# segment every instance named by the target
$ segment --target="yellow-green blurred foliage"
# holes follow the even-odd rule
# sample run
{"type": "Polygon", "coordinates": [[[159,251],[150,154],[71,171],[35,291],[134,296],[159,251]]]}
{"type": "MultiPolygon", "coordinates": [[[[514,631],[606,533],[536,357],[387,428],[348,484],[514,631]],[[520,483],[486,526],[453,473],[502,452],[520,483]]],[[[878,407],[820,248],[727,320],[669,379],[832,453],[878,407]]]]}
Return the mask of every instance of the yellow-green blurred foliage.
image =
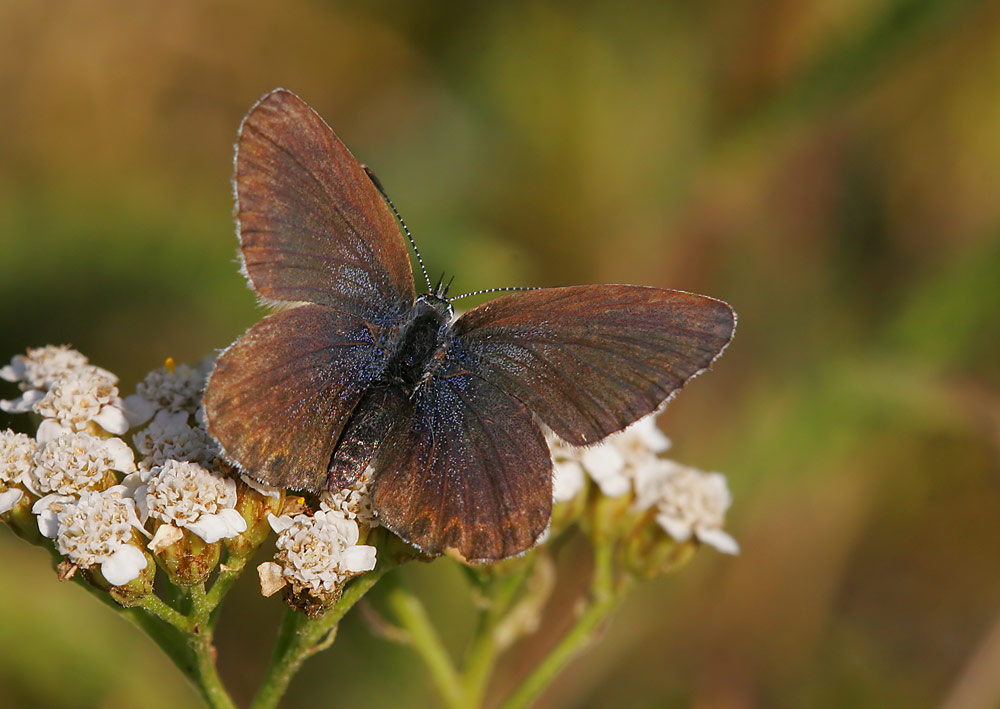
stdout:
{"type": "MultiPolygon", "coordinates": [[[[729,526],[744,548],[735,560],[704,549],[686,572],[648,584],[628,602],[600,640],[542,699],[543,706],[922,706],[950,699],[956,708],[1000,702],[1000,393],[1000,8],[997,3],[936,0],[711,0],[707,2],[324,3],[317,0],[252,1],[2,0],[0,9],[0,359],[31,345],[70,343],[122,377],[125,391],[168,355],[189,362],[227,344],[261,315],[236,269],[229,183],[234,135],[242,115],[263,92],[280,85],[296,91],[324,115],[358,157],[375,168],[417,238],[430,271],[456,273],[455,293],[489,286],[632,282],[703,292],[729,301],[741,316],[736,341],[711,373],[690,385],[662,419],[678,460],[727,473],[736,499],[729,526]]],[[[0,533],[0,682],[3,706],[180,706],[197,700],[152,644],[76,589],[56,582],[45,554],[0,533]]],[[[287,706],[433,706],[428,680],[407,650],[373,637],[352,617],[332,650],[307,664],[288,696],[287,706]]],[[[249,576],[226,607],[219,638],[222,673],[245,702],[267,657],[280,604],[260,599],[249,576]]],[[[470,618],[458,573],[439,562],[417,570],[415,581],[457,652],[470,618]]],[[[520,645],[493,689],[508,687],[537,659],[572,605],[572,589],[556,599],[538,638],[520,645]]]]}

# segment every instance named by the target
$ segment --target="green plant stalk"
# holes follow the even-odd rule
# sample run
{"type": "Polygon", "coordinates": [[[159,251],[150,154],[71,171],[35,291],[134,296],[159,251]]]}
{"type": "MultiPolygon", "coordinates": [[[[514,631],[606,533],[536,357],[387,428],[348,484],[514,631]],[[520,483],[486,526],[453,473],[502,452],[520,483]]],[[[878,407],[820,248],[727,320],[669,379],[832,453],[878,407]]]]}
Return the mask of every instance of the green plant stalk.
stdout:
{"type": "Polygon", "coordinates": [[[190,635],[189,640],[189,646],[194,658],[193,669],[196,683],[200,692],[208,705],[214,709],[235,709],[236,706],[222,682],[217,670],[215,659],[216,652],[210,635],[190,635]]]}
{"type": "Polygon", "coordinates": [[[141,630],[153,640],[203,697],[208,705],[214,709],[231,709],[235,706],[222,682],[215,665],[211,638],[193,635],[193,623],[190,618],[179,613],[152,593],[142,599],[136,607],[122,608],[104,591],[93,586],[84,579],[78,576],[73,579],[79,586],[141,630]]]}
{"type": "Polygon", "coordinates": [[[608,598],[589,606],[570,631],[560,641],[538,666],[534,669],[511,696],[502,705],[504,709],[515,709],[529,706],[560,673],[576,654],[590,642],[594,632],[614,609],[617,605],[617,598],[608,598]]]}
{"type": "Polygon", "coordinates": [[[492,675],[500,649],[497,645],[496,629],[505,616],[516,604],[515,602],[534,566],[527,563],[514,574],[497,580],[490,595],[490,605],[481,612],[473,638],[462,672],[462,687],[465,706],[481,706],[489,679],[492,675]]]}
{"type": "Polygon", "coordinates": [[[566,666],[591,640],[596,630],[617,606],[619,599],[615,592],[614,567],[613,563],[614,547],[612,542],[606,541],[595,545],[594,552],[594,568],[590,591],[591,602],[570,630],[535,668],[503,704],[503,709],[516,709],[529,706],[566,666]]]}
{"type": "Polygon", "coordinates": [[[386,597],[387,602],[401,627],[408,631],[410,644],[427,666],[438,690],[447,706],[459,709],[469,706],[464,702],[462,683],[453,663],[431,622],[423,605],[397,574],[393,579],[386,597]]]}
{"type": "Polygon", "coordinates": [[[305,660],[329,645],[340,621],[349,610],[394,566],[385,562],[372,571],[353,580],[347,587],[335,606],[322,617],[312,620],[302,613],[287,608],[285,613],[269,666],[251,704],[252,709],[269,709],[277,707],[290,682],[305,660]]]}
{"type": "Polygon", "coordinates": [[[221,602],[232,586],[242,573],[250,556],[239,556],[229,555],[221,567],[219,573],[208,592],[205,600],[209,607],[209,623],[214,628],[221,602]]]}

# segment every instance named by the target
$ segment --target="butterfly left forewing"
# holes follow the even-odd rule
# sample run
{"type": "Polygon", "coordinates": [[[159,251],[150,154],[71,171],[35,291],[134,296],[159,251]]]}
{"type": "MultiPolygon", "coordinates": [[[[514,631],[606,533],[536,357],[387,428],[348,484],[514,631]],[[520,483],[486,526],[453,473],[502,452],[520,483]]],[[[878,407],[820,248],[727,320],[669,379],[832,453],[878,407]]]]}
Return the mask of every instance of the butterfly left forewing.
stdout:
{"type": "Polygon", "coordinates": [[[723,301],[679,291],[628,285],[593,285],[535,290],[501,297],[470,310],[455,322],[453,352],[477,376],[522,401],[561,438],[575,445],[591,444],[654,411],[687,382],[710,365],[732,339],[736,318],[731,308],[723,301]]]}

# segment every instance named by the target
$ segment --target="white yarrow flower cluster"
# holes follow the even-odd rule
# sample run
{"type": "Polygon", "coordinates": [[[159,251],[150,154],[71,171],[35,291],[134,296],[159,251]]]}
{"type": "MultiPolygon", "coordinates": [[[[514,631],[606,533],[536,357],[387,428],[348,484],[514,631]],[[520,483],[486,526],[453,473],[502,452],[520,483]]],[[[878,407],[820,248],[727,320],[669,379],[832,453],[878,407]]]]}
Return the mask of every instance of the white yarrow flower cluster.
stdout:
{"type": "Polygon", "coordinates": [[[153,418],[151,423],[133,436],[133,442],[143,458],[140,464],[144,469],[161,466],[170,460],[199,462],[204,465],[210,465],[214,459],[211,441],[203,426],[192,427],[189,423],[189,414],[185,411],[172,411],[162,408],[153,418]]]}
{"type": "Polygon", "coordinates": [[[33,512],[39,515],[39,528],[45,536],[55,539],[58,551],[76,565],[84,569],[99,565],[103,577],[112,585],[117,586],[125,584],[138,577],[148,563],[146,556],[134,542],[135,530],[145,533],[136,513],[135,503],[126,487],[118,485],[102,491],[84,490],[78,497],[51,495],[41,499],[33,506],[33,512]]]}
{"type": "Polygon", "coordinates": [[[11,413],[24,413],[30,411],[54,382],[64,376],[83,369],[89,366],[87,358],[79,352],[67,346],[54,346],[51,345],[39,348],[29,348],[26,355],[15,355],[9,364],[0,368],[0,379],[17,383],[24,393],[21,397],[11,400],[0,400],[0,410],[11,413]]]}
{"type": "Polygon", "coordinates": [[[583,447],[571,446],[552,434],[548,436],[554,471],[553,496],[556,503],[571,499],[584,487],[584,472],[599,486],[603,494],[610,497],[620,497],[631,492],[634,478],[645,468],[656,465],[659,460],[659,454],[670,448],[670,441],[657,427],[655,413],[637,421],[623,431],[609,436],[596,445],[583,447]]]}
{"type": "Polygon", "coordinates": [[[87,367],[67,374],[56,380],[45,394],[33,407],[35,412],[69,430],[84,431],[92,421],[109,433],[121,434],[128,430],[129,425],[123,411],[116,384],[118,379],[108,372],[96,367],[87,367]]]}
{"type": "Polygon", "coordinates": [[[258,568],[265,595],[271,595],[286,584],[291,584],[295,591],[306,591],[319,596],[331,593],[347,579],[376,568],[376,550],[374,546],[358,544],[360,536],[358,524],[355,520],[345,518],[337,510],[321,509],[312,515],[278,516],[270,515],[268,519],[273,529],[278,533],[276,562],[267,562],[258,568]]]}
{"type": "Polygon", "coordinates": [[[347,488],[335,491],[326,491],[320,495],[321,509],[329,509],[337,512],[347,519],[357,521],[357,523],[370,529],[380,526],[373,509],[370,491],[370,487],[375,470],[369,465],[359,478],[347,488]]]}
{"type": "Polygon", "coordinates": [[[16,433],[9,429],[0,433],[0,514],[10,511],[21,499],[24,493],[22,486],[26,487],[29,480],[29,475],[34,466],[34,459],[36,451],[36,443],[34,439],[24,433],[16,433]]]}
{"type": "MultiPolygon", "coordinates": [[[[117,378],[108,371],[89,364],[85,356],[66,346],[48,346],[29,350],[27,354],[14,356],[9,365],[0,368],[0,378],[17,383],[24,393],[16,399],[0,400],[0,409],[10,413],[22,413],[33,411],[47,419],[43,426],[63,428],[69,430],[82,431],[94,424],[113,434],[123,434],[129,427],[116,386],[117,378]]],[[[39,440],[45,430],[40,427],[39,440]]]]}
{"type": "Polygon", "coordinates": [[[223,477],[194,462],[186,461],[168,460],[161,466],[155,467],[147,473],[140,473],[143,483],[136,488],[135,497],[142,519],[150,517],[179,529],[188,529],[207,543],[212,543],[241,534],[247,529],[246,521],[235,508],[236,500],[236,481],[223,477]]]}
{"type": "Polygon", "coordinates": [[[35,455],[34,466],[30,472],[29,487],[40,494],[77,495],[88,489],[108,488],[118,481],[114,471],[128,474],[135,470],[133,451],[120,438],[105,439],[85,433],[62,433],[40,445],[35,455]]]}
{"type": "Polygon", "coordinates": [[[152,371],[136,386],[136,392],[124,399],[126,412],[133,425],[138,425],[147,421],[160,411],[174,412],[185,411],[194,412],[200,404],[202,390],[212,365],[212,359],[208,358],[194,367],[182,364],[174,365],[170,359],[165,366],[152,371]]]}
{"type": "Polygon", "coordinates": [[[642,510],[655,509],[657,523],[672,537],[681,543],[693,537],[725,553],[736,554],[740,550],[737,541],[722,529],[727,511],[732,501],[725,477],[719,472],[708,473],[667,460],[661,460],[660,465],[644,469],[636,480],[636,509],[642,510]]]}

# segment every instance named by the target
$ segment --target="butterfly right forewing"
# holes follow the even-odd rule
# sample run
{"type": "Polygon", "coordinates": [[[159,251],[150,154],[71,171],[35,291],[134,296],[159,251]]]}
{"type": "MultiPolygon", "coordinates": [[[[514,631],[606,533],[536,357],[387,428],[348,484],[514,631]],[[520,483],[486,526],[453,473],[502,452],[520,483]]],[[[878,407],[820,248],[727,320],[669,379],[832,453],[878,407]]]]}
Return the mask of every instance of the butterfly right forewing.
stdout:
{"type": "Polygon", "coordinates": [[[270,314],[218,357],[203,398],[207,428],[222,447],[225,458],[256,479],[278,486],[296,490],[320,490],[325,487],[334,446],[359,400],[380,372],[385,358],[361,317],[311,303],[270,314]]]}
{"type": "Polygon", "coordinates": [[[293,489],[320,490],[326,488],[334,448],[356,405],[381,372],[386,360],[385,347],[413,302],[414,290],[407,248],[393,216],[366,172],[324,121],[305,102],[289,91],[278,89],[264,96],[249,112],[240,127],[235,160],[236,213],[242,260],[251,287],[263,300],[295,306],[266,317],[218,357],[204,396],[207,430],[221,445],[224,457],[258,480],[293,489]]]}

